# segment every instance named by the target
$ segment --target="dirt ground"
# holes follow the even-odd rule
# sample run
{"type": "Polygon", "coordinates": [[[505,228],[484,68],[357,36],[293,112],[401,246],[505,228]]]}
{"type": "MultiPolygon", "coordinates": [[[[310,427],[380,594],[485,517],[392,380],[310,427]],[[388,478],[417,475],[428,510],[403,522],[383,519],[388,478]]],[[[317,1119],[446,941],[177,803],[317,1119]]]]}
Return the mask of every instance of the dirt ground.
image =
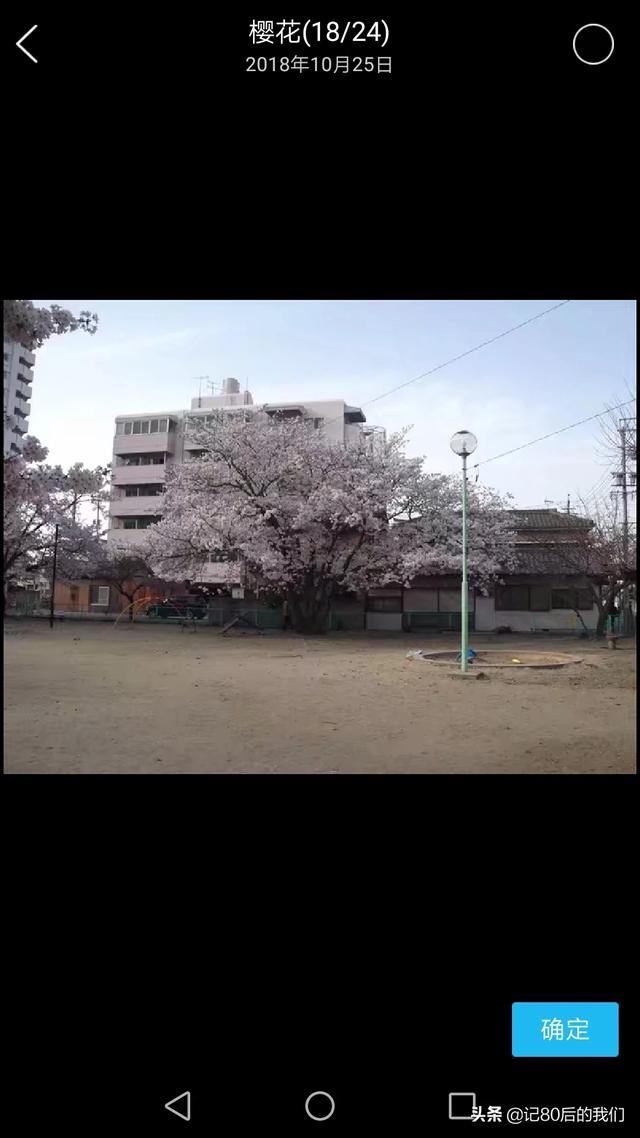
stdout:
{"type": "Polygon", "coordinates": [[[493,671],[482,679],[463,679],[441,667],[406,658],[409,650],[455,648],[452,637],[390,634],[348,635],[308,638],[286,633],[221,636],[216,628],[198,628],[197,633],[177,627],[57,621],[52,631],[45,620],[5,621],[5,772],[10,773],[454,773],[499,774],[632,773],[635,760],[635,644],[623,640],[616,651],[573,638],[471,636],[474,647],[562,651],[582,657],[582,662],[551,671],[493,671]]]}

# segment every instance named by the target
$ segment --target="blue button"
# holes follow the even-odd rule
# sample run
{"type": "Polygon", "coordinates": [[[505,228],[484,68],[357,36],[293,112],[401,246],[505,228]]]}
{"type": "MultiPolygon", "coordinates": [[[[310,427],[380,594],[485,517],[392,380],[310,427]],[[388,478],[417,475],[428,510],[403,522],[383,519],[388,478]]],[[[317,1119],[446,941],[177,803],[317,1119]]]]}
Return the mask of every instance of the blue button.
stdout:
{"type": "Polygon", "coordinates": [[[619,1006],[617,1002],[518,1002],[512,1004],[512,1053],[514,1057],[616,1057],[619,1053],[618,1031],[619,1017],[619,1006]]]}

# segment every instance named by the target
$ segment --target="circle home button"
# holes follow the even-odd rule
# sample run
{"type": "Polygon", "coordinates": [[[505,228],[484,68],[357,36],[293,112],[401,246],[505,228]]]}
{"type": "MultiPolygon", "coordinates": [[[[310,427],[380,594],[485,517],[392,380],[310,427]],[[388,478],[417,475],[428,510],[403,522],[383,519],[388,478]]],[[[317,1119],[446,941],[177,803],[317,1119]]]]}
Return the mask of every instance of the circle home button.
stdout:
{"type": "Polygon", "coordinates": [[[305,1102],[305,1110],[308,1116],[315,1121],[326,1121],[334,1114],[335,1108],[335,1102],[332,1096],[328,1092],[318,1091],[309,1095],[305,1102]]]}

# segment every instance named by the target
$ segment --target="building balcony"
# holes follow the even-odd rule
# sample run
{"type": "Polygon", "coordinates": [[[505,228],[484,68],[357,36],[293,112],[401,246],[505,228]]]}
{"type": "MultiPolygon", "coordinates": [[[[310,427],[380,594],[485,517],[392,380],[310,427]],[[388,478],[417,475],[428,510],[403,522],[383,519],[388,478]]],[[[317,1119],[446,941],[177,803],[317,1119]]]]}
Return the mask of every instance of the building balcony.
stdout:
{"type": "Polygon", "coordinates": [[[280,418],[286,419],[297,418],[305,418],[305,405],[290,403],[279,403],[277,404],[266,404],[262,405],[262,409],[266,414],[280,418]]]}
{"type": "Polygon", "coordinates": [[[148,496],[116,497],[110,503],[110,518],[148,515],[156,515],[162,512],[163,495],[150,495],[148,496]]]}
{"type": "Polygon", "coordinates": [[[149,453],[158,452],[174,454],[176,447],[176,432],[159,432],[153,434],[115,435],[113,453],[117,455],[125,455],[133,453],[149,453]]]}
{"type": "Polygon", "coordinates": [[[184,451],[202,451],[203,449],[201,443],[195,441],[193,437],[185,434],[183,438],[183,447],[184,451]]]}
{"type": "Polygon", "coordinates": [[[118,528],[107,531],[107,545],[110,550],[116,547],[128,548],[142,545],[148,532],[146,529],[133,529],[129,530],[118,528]]]}
{"type": "Polygon", "coordinates": [[[164,482],[166,466],[158,464],[138,465],[134,466],[116,465],[112,466],[112,485],[119,486],[164,482]]]}

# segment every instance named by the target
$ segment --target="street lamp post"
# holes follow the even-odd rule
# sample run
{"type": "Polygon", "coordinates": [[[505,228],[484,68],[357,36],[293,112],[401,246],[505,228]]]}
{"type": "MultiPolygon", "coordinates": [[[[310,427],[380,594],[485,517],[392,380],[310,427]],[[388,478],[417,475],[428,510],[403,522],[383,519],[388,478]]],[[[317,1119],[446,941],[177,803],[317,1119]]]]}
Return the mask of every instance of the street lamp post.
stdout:
{"type": "Polygon", "coordinates": [[[454,434],[449,442],[453,452],[462,457],[463,478],[462,497],[462,574],[461,597],[461,671],[465,674],[468,670],[468,586],[467,563],[467,457],[474,452],[477,446],[477,439],[470,431],[462,430],[454,434]]]}

